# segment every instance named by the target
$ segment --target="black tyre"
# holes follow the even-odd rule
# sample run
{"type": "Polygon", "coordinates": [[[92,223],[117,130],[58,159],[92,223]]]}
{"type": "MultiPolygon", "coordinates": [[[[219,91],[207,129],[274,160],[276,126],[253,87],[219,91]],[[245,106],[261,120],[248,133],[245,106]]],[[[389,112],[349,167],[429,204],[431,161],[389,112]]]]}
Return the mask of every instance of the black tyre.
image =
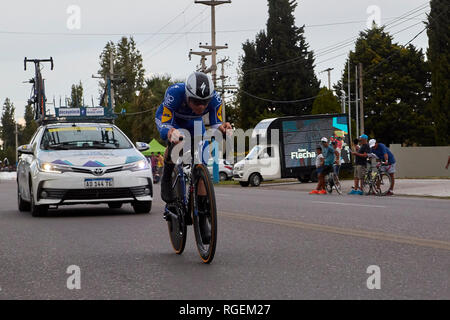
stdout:
{"type": "Polygon", "coordinates": [[[217,214],[215,194],[212,182],[205,166],[200,164],[196,166],[193,173],[195,190],[194,196],[195,200],[193,203],[194,207],[192,211],[193,213],[193,220],[194,232],[198,251],[203,263],[208,264],[212,262],[215,254],[217,238],[217,214]],[[199,194],[198,196],[199,185],[202,181],[204,185],[206,192],[205,202],[201,205],[203,211],[199,210],[199,194]],[[199,225],[202,224],[203,228],[199,225]]]}
{"type": "Polygon", "coordinates": [[[47,215],[48,211],[48,205],[39,205],[35,204],[33,189],[31,185],[30,186],[30,207],[31,213],[33,217],[44,217],[47,215]]]}
{"type": "Polygon", "coordinates": [[[318,175],[316,170],[313,170],[311,173],[311,178],[310,176],[311,181],[315,183],[316,182],[318,182],[318,175]]]}
{"type": "Polygon", "coordinates": [[[150,213],[152,206],[152,202],[150,201],[137,201],[133,203],[132,204],[133,208],[135,213],[139,214],[150,213]]]}
{"type": "Polygon", "coordinates": [[[239,184],[243,187],[248,187],[249,186],[249,182],[247,181],[239,181],[239,184]]]}
{"type": "Polygon", "coordinates": [[[228,175],[224,172],[220,172],[219,175],[219,180],[222,181],[226,181],[228,179],[228,175]]]}
{"type": "Polygon", "coordinates": [[[339,179],[338,176],[334,175],[333,177],[334,183],[334,187],[338,194],[341,195],[342,193],[342,187],[339,179]]]}
{"type": "Polygon", "coordinates": [[[369,176],[365,176],[362,182],[362,190],[364,194],[365,195],[369,195],[371,192],[372,188],[371,183],[372,185],[372,182],[369,176]]]}
{"type": "Polygon", "coordinates": [[[330,175],[326,175],[328,176],[325,176],[325,188],[328,194],[331,194],[333,190],[333,187],[334,183],[330,177],[330,175]]]}
{"type": "Polygon", "coordinates": [[[375,185],[377,190],[377,194],[381,196],[382,196],[386,195],[389,191],[391,187],[392,182],[391,177],[388,173],[384,172],[381,172],[375,179],[375,185]]]}
{"type": "Polygon", "coordinates": [[[109,204],[108,202],[108,207],[111,209],[120,209],[122,207],[122,203],[118,202],[110,202],[109,204]]]}
{"type": "Polygon", "coordinates": [[[306,183],[308,183],[310,181],[310,177],[308,176],[301,176],[297,178],[299,182],[306,183]]]}
{"type": "Polygon", "coordinates": [[[180,182],[177,177],[178,170],[183,170],[179,167],[175,167],[172,176],[173,185],[175,190],[176,201],[166,207],[166,211],[172,212],[173,216],[168,214],[167,222],[168,226],[169,236],[172,246],[176,254],[181,255],[185,248],[187,232],[187,225],[185,219],[185,215],[183,210],[183,206],[181,205],[183,197],[182,190],[182,186],[180,182]]]}
{"type": "Polygon", "coordinates": [[[18,205],[18,209],[20,212],[29,211],[30,211],[30,203],[23,200],[19,191],[19,187],[17,187],[17,193],[18,205]]]}
{"type": "Polygon", "coordinates": [[[256,187],[260,186],[262,180],[261,176],[257,173],[254,173],[250,176],[249,181],[250,185],[254,187],[256,187]]]}
{"type": "Polygon", "coordinates": [[[187,226],[185,222],[185,216],[183,212],[181,207],[177,204],[172,204],[174,205],[169,205],[166,209],[176,216],[177,218],[169,216],[167,220],[168,225],[169,237],[173,248],[176,254],[181,255],[185,249],[187,230],[187,226]]]}

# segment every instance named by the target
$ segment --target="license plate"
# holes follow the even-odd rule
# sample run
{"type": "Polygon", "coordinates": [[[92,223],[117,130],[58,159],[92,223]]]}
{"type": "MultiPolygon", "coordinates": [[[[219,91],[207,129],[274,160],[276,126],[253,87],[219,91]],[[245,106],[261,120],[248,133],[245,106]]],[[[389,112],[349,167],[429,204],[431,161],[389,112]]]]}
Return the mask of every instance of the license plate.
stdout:
{"type": "Polygon", "coordinates": [[[113,187],[113,179],[111,178],[105,178],[101,179],[85,179],[84,182],[85,188],[89,189],[102,188],[106,188],[113,187]]]}

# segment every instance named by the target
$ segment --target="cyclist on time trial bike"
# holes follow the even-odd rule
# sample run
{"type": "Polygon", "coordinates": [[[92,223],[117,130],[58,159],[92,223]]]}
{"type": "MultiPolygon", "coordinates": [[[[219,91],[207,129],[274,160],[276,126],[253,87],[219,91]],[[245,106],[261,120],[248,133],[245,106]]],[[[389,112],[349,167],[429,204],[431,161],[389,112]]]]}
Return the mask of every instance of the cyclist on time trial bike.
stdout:
{"type": "MultiPolygon", "coordinates": [[[[209,76],[200,72],[194,72],[187,77],[185,83],[178,83],[171,86],[166,91],[164,100],[157,110],[155,120],[158,129],[160,133],[161,138],[169,143],[178,144],[182,134],[178,129],[186,129],[194,137],[194,128],[200,124],[202,136],[206,131],[202,117],[209,113],[210,124],[211,128],[220,130],[224,135],[228,129],[233,129],[228,122],[223,123],[223,105],[219,94],[215,91],[213,82],[209,76]]],[[[167,149],[164,158],[164,162],[163,175],[161,181],[161,198],[167,203],[172,203],[175,199],[171,184],[171,178],[175,164],[168,160],[167,149]]],[[[199,202],[199,210],[202,205],[201,196],[206,196],[206,191],[201,184],[198,188],[199,202]]],[[[201,159],[205,164],[208,159],[201,159]]]]}

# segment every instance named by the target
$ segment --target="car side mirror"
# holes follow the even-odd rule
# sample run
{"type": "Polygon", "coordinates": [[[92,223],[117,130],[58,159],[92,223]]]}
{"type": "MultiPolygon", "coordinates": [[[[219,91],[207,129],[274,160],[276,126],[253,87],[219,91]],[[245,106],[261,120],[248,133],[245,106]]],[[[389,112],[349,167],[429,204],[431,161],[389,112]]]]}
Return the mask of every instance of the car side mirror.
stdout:
{"type": "Polygon", "coordinates": [[[33,154],[33,150],[31,145],[23,145],[17,148],[18,155],[19,154],[33,154]]]}
{"type": "Polygon", "coordinates": [[[150,147],[147,143],[140,142],[136,142],[136,146],[139,151],[142,152],[147,150],[151,148],[150,147]]]}

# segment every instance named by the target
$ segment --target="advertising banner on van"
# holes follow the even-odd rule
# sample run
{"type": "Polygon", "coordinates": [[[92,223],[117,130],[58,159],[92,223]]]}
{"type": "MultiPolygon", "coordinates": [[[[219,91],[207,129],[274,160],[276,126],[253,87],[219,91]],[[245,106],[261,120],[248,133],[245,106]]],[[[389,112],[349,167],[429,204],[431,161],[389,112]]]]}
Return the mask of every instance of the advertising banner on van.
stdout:
{"type": "Polygon", "coordinates": [[[294,168],[311,166],[315,166],[316,151],[316,147],[320,145],[321,138],[326,137],[331,145],[331,141],[336,141],[338,149],[341,149],[341,164],[350,163],[350,143],[348,125],[346,116],[337,116],[336,117],[296,120],[286,120],[282,121],[282,128],[285,163],[286,168],[294,168]]]}

